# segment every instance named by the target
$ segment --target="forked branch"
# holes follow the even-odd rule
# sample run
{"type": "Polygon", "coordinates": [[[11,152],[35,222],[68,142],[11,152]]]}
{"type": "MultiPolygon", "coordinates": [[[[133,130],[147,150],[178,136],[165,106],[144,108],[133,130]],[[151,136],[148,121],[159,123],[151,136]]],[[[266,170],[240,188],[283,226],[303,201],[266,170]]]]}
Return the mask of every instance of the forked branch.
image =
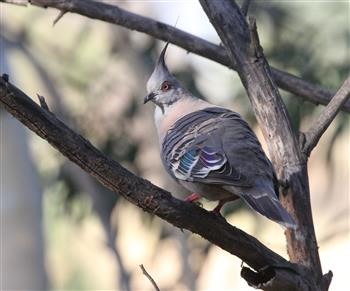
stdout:
{"type": "Polygon", "coordinates": [[[339,111],[341,107],[350,97],[350,77],[345,80],[343,84],[329,103],[324,109],[317,120],[310,128],[305,134],[304,139],[304,144],[302,144],[302,150],[306,157],[308,157],[313,149],[317,144],[319,140],[336,116],[339,111]]]}

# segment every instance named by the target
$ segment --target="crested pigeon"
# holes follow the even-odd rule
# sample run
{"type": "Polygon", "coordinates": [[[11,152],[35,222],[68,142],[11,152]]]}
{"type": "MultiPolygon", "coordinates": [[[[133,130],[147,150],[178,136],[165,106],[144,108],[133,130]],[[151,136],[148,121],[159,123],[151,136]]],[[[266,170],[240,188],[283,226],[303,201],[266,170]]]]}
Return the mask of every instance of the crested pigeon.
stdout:
{"type": "Polygon", "coordinates": [[[195,201],[202,197],[219,202],[214,211],[218,213],[224,203],[240,198],[254,210],[266,217],[288,228],[296,228],[295,223],[290,215],[282,206],[278,198],[278,183],[273,166],[265,154],[254,132],[238,113],[209,103],[194,96],[182,86],[178,80],[169,72],[165,62],[165,54],[168,44],[167,43],[161,53],[152,74],[147,83],[147,94],[144,99],[144,103],[151,101],[155,104],[155,121],[161,149],[161,158],[167,172],[181,185],[193,192],[185,201],[195,201]]]}

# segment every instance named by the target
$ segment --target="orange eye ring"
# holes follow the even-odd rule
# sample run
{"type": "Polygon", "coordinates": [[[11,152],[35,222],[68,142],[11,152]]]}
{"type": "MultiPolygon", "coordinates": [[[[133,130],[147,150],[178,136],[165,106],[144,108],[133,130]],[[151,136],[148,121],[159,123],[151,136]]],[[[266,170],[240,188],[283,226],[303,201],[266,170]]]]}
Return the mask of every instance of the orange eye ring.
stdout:
{"type": "Polygon", "coordinates": [[[171,87],[170,83],[168,81],[164,81],[162,85],[161,86],[161,90],[164,92],[168,91],[171,87]]]}

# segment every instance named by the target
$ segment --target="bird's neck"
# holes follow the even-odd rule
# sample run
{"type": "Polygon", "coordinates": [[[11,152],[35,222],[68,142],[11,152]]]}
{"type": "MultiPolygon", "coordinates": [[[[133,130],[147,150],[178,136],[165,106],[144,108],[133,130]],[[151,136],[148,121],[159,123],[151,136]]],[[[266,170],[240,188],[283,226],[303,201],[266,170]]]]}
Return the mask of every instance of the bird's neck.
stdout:
{"type": "Polygon", "coordinates": [[[181,118],[191,113],[205,108],[215,106],[207,102],[192,96],[188,97],[182,98],[169,106],[164,106],[164,112],[157,105],[156,107],[154,116],[158,134],[160,144],[162,144],[164,138],[167,132],[174,123],[181,118]]]}

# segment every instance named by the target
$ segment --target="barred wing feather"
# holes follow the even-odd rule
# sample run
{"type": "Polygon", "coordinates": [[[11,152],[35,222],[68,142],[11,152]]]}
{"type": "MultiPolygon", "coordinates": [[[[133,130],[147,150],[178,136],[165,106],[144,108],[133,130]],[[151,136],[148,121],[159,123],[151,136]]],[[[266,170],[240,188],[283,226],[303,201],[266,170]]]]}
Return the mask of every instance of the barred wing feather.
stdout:
{"type": "Polygon", "coordinates": [[[184,180],[193,180],[197,178],[200,179],[206,178],[210,172],[220,169],[227,161],[226,157],[222,154],[217,152],[212,148],[204,146],[202,149],[198,147],[192,148],[185,152],[178,160],[173,162],[171,166],[173,173],[177,179],[184,180]]]}
{"type": "MultiPolygon", "coordinates": [[[[230,153],[225,152],[224,139],[227,134],[225,128],[231,124],[238,125],[237,120],[244,122],[239,115],[226,109],[213,107],[194,112],[178,120],[168,132],[163,142],[162,149],[162,159],[165,166],[170,175],[177,179],[193,182],[199,182],[209,184],[216,184],[233,185],[243,187],[250,187],[252,184],[246,175],[235,166],[230,153]]],[[[245,128],[250,130],[247,124],[245,128]]]]}

